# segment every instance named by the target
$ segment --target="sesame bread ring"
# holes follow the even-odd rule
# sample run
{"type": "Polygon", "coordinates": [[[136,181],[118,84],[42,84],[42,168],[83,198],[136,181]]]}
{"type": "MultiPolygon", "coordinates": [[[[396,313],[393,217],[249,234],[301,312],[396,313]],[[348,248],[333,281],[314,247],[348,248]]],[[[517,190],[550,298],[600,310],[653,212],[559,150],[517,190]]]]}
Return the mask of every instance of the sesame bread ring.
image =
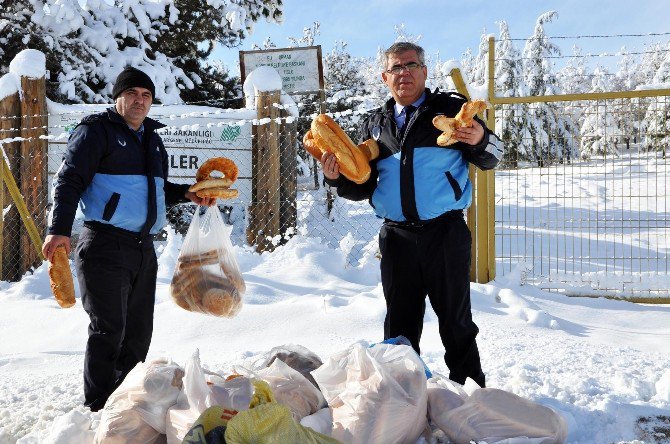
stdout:
{"type": "Polygon", "coordinates": [[[233,199],[237,197],[239,193],[237,189],[232,189],[224,187],[216,187],[214,188],[207,188],[197,191],[196,190],[196,195],[201,198],[206,198],[233,199]]]}
{"type": "Polygon", "coordinates": [[[198,267],[208,265],[216,264],[219,260],[219,250],[210,250],[201,254],[185,255],[181,255],[178,257],[179,267],[181,269],[192,267],[198,267]]]}
{"type": "Polygon", "coordinates": [[[236,289],[232,287],[220,288],[211,288],[204,293],[202,299],[202,305],[204,310],[209,313],[216,316],[231,317],[235,316],[241,308],[240,299],[236,289]]]}
{"type": "Polygon", "coordinates": [[[226,177],[222,178],[207,179],[197,182],[189,187],[189,191],[194,192],[207,188],[211,188],[222,187],[228,188],[234,181],[230,179],[226,177]]]}
{"type": "Polygon", "coordinates": [[[207,160],[201,165],[196,174],[196,181],[199,182],[205,180],[212,179],[211,173],[216,170],[222,173],[227,178],[234,182],[238,176],[238,168],[233,161],[224,157],[215,157],[207,160]]]}

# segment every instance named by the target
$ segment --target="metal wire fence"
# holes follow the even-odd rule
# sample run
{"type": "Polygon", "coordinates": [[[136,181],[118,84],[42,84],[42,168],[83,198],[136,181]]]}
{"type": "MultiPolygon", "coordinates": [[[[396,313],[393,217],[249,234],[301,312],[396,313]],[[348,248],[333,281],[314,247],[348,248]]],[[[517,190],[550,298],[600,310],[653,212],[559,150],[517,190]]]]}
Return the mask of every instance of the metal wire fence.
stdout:
{"type": "MultiPolygon", "coordinates": [[[[496,171],[496,270],[499,277],[519,271],[527,283],[575,294],[629,296],[669,294],[668,187],[668,97],[506,105],[496,107],[496,132],[505,139],[506,155],[496,171]],[[541,113],[551,113],[553,125],[542,126],[541,113]]],[[[301,147],[299,127],[312,119],[306,115],[292,120],[284,114],[264,136],[258,129],[268,124],[238,110],[222,113],[194,106],[190,112],[178,114],[162,109],[151,115],[168,126],[161,132],[169,154],[170,180],[180,183],[193,183],[198,166],[209,157],[226,156],[239,165],[238,198],[218,203],[226,221],[233,226],[233,242],[238,245],[264,243],[272,249],[289,241],[296,234],[317,239],[344,252],[344,266],[375,264],[378,256],[377,237],[381,221],[375,217],[367,202],[352,202],[329,195],[318,167],[301,147]],[[268,134],[277,136],[274,151],[269,150],[268,134]],[[272,188],[268,180],[275,175],[279,185],[272,188]],[[255,236],[250,236],[250,227],[255,226],[255,236]]],[[[59,167],[70,130],[83,116],[105,107],[89,107],[49,115],[48,183],[59,167]]],[[[168,217],[171,226],[179,233],[185,233],[195,206],[186,204],[169,208],[168,217]]],[[[20,179],[22,165],[32,162],[32,156],[13,148],[5,136],[3,146],[16,177],[20,179]]],[[[3,241],[3,280],[12,279],[11,264],[21,263],[22,249],[3,241]]],[[[5,193],[3,235],[7,240],[23,227],[5,193]]],[[[38,202],[36,214],[46,215],[50,207],[47,187],[34,196],[38,202]]]]}
{"type": "Polygon", "coordinates": [[[670,165],[667,155],[669,97],[649,97],[641,99],[620,99],[572,102],[502,105],[496,111],[506,140],[507,152],[496,173],[496,257],[498,275],[505,275],[516,270],[528,281],[544,288],[561,290],[571,294],[640,297],[670,294],[670,282],[668,253],[670,249],[668,217],[670,206],[668,175],[670,165]],[[552,115],[550,131],[542,133],[528,118],[541,111],[552,115]]]}

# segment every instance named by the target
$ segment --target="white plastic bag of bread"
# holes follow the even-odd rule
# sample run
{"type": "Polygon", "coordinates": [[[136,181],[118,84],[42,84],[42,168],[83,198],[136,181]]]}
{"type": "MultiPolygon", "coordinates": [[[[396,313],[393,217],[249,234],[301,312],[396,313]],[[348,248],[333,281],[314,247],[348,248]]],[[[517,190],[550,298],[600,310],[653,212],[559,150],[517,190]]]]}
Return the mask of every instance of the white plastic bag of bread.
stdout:
{"type": "Polygon", "coordinates": [[[195,213],[184,240],[172,280],[170,290],[173,301],[180,307],[188,311],[208,314],[220,317],[234,317],[242,307],[242,297],[246,289],[233,249],[230,237],[232,227],[225,224],[217,206],[211,206],[201,216],[199,208],[195,213]]]}
{"type": "Polygon", "coordinates": [[[145,444],[150,444],[162,442],[166,429],[166,414],[169,408],[175,404],[182,389],[184,370],[178,365],[168,359],[158,359],[145,363],[139,362],[109,398],[102,413],[100,422],[94,439],[94,443],[122,443],[131,442],[145,444]]]}

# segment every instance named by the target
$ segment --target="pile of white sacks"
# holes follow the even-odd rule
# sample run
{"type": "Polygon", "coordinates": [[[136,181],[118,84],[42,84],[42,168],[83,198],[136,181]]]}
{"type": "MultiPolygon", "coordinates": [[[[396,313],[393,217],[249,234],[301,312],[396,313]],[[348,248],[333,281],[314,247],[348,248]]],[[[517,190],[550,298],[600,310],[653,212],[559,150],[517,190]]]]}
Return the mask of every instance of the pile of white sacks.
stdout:
{"type": "MultiPolygon", "coordinates": [[[[356,344],[322,362],[318,356],[301,346],[277,347],[269,352],[256,368],[233,368],[234,378],[202,370],[197,350],[183,368],[167,359],[138,364],[107,402],[95,438],[96,442],[130,442],[142,444],[180,443],[203,412],[211,406],[221,406],[234,415],[258,401],[260,386],[269,387],[276,402],[289,408],[297,425],[345,443],[399,443],[432,442],[433,430],[439,428],[453,443],[485,442],[491,444],[498,442],[537,444],[566,442],[567,425],[562,417],[549,408],[498,389],[480,388],[469,379],[464,387],[443,377],[431,377],[421,360],[410,346],[381,343],[371,346],[356,344]]],[[[271,428],[262,442],[274,442],[271,428]]]]}

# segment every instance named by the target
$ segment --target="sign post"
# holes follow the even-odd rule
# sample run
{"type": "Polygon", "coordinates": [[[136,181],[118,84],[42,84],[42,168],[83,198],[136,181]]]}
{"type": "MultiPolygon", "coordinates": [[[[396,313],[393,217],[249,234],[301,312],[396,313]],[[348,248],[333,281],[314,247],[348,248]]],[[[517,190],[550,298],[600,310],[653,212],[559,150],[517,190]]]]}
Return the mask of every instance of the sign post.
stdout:
{"type": "MultiPolygon", "coordinates": [[[[269,66],[277,70],[282,80],[282,90],[290,95],[299,95],[316,94],[319,98],[319,113],[326,113],[321,45],[314,46],[289,48],[276,48],[261,50],[239,52],[241,80],[243,84],[249,73],[259,66],[269,66]]],[[[317,169],[317,161],[313,158],[314,186],[315,190],[319,188],[317,169]]],[[[329,209],[332,204],[332,196],[328,193],[329,209]]]]}
{"type": "Polygon", "coordinates": [[[324,89],[321,46],[316,46],[289,48],[274,48],[265,50],[239,51],[241,80],[243,84],[249,73],[259,66],[269,66],[277,70],[282,80],[282,90],[289,94],[316,94],[324,89]]]}

